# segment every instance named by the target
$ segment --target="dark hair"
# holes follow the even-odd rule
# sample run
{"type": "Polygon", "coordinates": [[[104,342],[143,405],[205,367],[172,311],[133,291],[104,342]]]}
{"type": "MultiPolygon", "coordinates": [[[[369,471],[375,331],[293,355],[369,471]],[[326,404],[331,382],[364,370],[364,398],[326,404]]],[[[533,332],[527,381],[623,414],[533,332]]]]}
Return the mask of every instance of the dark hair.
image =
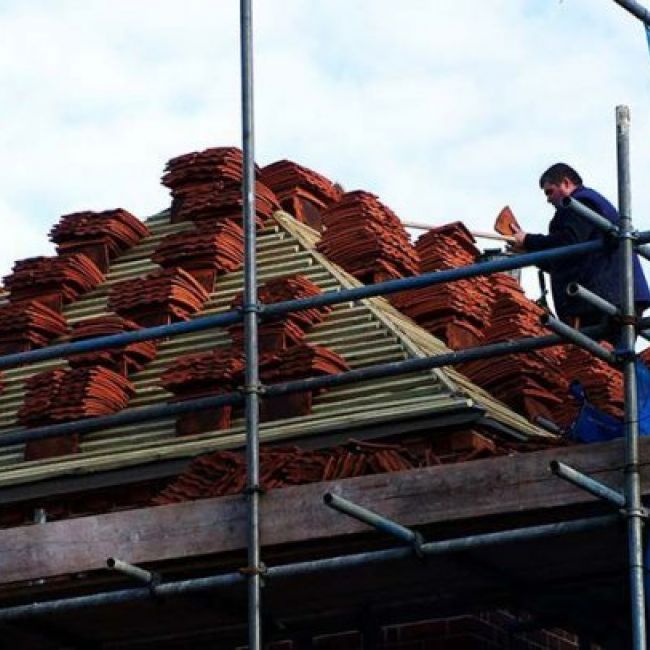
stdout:
{"type": "Polygon", "coordinates": [[[578,173],[570,166],[564,163],[556,163],[548,168],[541,176],[539,182],[540,188],[543,188],[544,184],[547,183],[560,184],[565,178],[580,187],[583,183],[582,179],[578,173]]]}

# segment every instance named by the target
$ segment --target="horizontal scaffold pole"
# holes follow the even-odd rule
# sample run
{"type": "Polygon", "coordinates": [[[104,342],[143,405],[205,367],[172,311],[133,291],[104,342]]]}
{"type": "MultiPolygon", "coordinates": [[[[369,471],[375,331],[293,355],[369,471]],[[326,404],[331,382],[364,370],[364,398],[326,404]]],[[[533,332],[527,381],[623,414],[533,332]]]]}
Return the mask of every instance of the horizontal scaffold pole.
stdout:
{"type": "MultiPolygon", "coordinates": [[[[531,337],[445,353],[439,355],[385,363],[353,370],[334,375],[321,376],[264,386],[263,397],[274,397],[299,392],[337,386],[454,365],[475,360],[525,352],[565,344],[563,337],[554,334],[540,337],[531,337]]],[[[244,399],[240,392],[211,396],[169,404],[160,404],[110,415],[28,429],[11,430],[0,434],[0,448],[29,441],[77,433],[84,433],[174,416],[178,414],[243,403],[244,399]]],[[[579,330],[588,335],[595,336],[604,333],[606,328],[602,326],[593,326],[579,330]]]]}
{"type": "MultiPolygon", "coordinates": [[[[245,576],[238,572],[221,575],[164,583],[153,586],[118,590],[51,601],[38,602],[0,609],[0,622],[79,609],[139,600],[147,600],[154,596],[167,597],[187,593],[218,589],[245,583],[245,576]]],[[[618,514],[564,522],[554,523],[426,543],[419,548],[424,555],[440,555],[494,545],[521,542],[560,535],[585,532],[611,527],[620,521],[618,514]]],[[[411,548],[403,547],[321,559],[271,567],[266,570],[264,575],[271,587],[274,580],[297,576],[347,570],[371,564],[414,558],[411,548]]]]}
{"type": "MultiPolygon", "coordinates": [[[[261,318],[278,316],[303,309],[332,305],[410,290],[536,265],[541,262],[568,258],[608,248],[610,244],[601,240],[593,240],[588,242],[488,261],[457,268],[444,270],[350,289],[328,292],[307,298],[270,304],[261,306],[261,318]]],[[[225,327],[241,321],[243,316],[240,310],[200,317],[189,321],[143,329],[131,332],[50,346],[36,350],[11,354],[0,357],[0,369],[82,353],[106,349],[146,340],[157,339],[219,327],[225,327]]],[[[638,234],[636,241],[640,244],[650,242],[650,231],[638,234]]]]}

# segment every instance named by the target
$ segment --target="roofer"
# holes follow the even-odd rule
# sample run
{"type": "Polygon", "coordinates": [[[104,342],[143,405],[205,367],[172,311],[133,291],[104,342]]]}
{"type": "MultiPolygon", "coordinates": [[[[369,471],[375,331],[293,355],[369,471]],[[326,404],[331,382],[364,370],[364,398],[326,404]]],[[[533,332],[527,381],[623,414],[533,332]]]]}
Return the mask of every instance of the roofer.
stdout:
{"type": "MultiPolygon", "coordinates": [[[[603,232],[589,220],[567,207],[562,207],[562,200],[566,197],[572,197],[615,224],[619,224],[619,215],[615,207],[604,197],[594,190],[584,186],[580,176],[569,164],[557,163],[547,169],[540,177],[539,184],[548,200],[557,209],[549,225],[549,235],[530,234],[518,229],[514,235],[514,250],[532,252],[584,242],[604,237],[603,232]]],[[[542,270],[549,272],[551,279],[553,300],[558,317],[574,327],[583,327],[608,321],[603,312],[585,300],[567,295],[567,285],[576,282],[618,307],[621,307],[620,276],[620,255],[617,248],[613,248],[564,259],[547,262],[539,265],[542,270]]],[[[650,305],[650,292],[637,255],[634,256],[634,287],[637,317],[650,305]]]]}

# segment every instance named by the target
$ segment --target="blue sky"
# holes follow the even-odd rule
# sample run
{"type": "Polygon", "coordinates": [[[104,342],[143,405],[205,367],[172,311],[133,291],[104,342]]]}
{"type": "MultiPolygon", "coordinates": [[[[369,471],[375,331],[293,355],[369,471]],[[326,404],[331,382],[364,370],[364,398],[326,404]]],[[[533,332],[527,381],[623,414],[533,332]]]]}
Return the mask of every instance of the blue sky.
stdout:
{"type": "MultiPolygon", "coordinates": [[[[551,213],[536,185],[540,171],[560,159],[576,166],[588,183],[616,199],[614,107],[626,103],[632,110],[633,204],[637,228],[650,228],[650,192],[644,178],[650,165],[650,57],[641,24],[610,0],[403,0],[257,0],[254,4],[257,162],[264,164],[286,157],[318,170],[347,188],[373,191],[405,220],[437,224],[460,219],[473,229],[490,229],[498,209],[508,202],[528,231],[544,231],[551,213]]],[[[0,1],[0,223],[6,235],[0,239],[0,276],[8,273],[14,260],[52,251],[46,234],[62,213],[123,207],[143,218],[168,206],[170,197],[159,181],[166,160],[183,152],[240,142],[238,7],[236,0],[38,1],[0,1]]]]}

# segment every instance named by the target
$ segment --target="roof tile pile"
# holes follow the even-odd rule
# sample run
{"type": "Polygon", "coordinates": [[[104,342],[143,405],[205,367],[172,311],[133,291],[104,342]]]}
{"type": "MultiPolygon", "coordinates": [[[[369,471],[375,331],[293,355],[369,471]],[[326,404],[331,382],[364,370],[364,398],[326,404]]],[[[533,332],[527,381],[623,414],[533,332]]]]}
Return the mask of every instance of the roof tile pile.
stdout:
{"type": "MultiPolygon", "coordinates": [[[[260,352],[276,352],[289,346],[300,342],[313,325],[323,321],[332,308],[325,306],[316,308],[311,308],[291,313],[272,321],[262,322],[259,327],[260,352]]],[[[270,304],[315,296],[321,293],[321,289],[305,276],[298,274],[271,279],[258,289],[258,300],[264,304],[270,304]]],[[[229,328],[235,347],[243,347],[243,325],[238,324],[229,328]]],[[[231,309],[237,309],[243,305],[243,292],[236,295],[231,304],[231,309]]]]}
{"type": "Polygon", "coordinates": [[[15,352],[26,351],[47,345],[52,340],[67,333],[68,329],[65,319],[62,315],[37,301],[23,301],[0,306],[0,354],[7,354],[15,352]]]}
{"type": "Polygon", "coordinates": [[[214,147],[198,152],[192,152],[174,157],[167,162],[162,180],[163,185],[171,189],[173,198],[182,197],[191,192],[192,188],[219,180],[226,182],[242,182],[243,155],[241,150],[236,147],[214,147]]]}
{"type": "Polygon", "coordinates": [[[4,278],[5,287],[10,291],[9,301],[16,302],[27,300],[38,300],[60,312],[63,305],[74,301],[82,294],[92,289],[104,280],[104,276],[93,261],[81,252],[67,255],[52,257],[35,257],[15,262],[12,273],[4,278]]]}
{"type": "Polygon", "coordinates": [[[32,425],[35,419],[42,417],[43,409],[41,404],[35,403],[33,391],[38,392],[39,398],[50,405],[46,412],[48,418],[52,421],[67,421],[113,413],[124,408],[134,392],[133,385],[123,376],[105,367],[97,366],[49,371],[34,376],[26,381],[27,392],[25,402],[18,415],[21,424],[32,425]]]}
{"type": "MultiPolygon", "coordinates": [[[[209,186],[202,186],[201,191],[197,190],[172,204],[172,223],[191,221],[234,219],[242,222],[243,199],[240,183],[226,185],[219,183],[215,183],[209,186]]],[[[270,217],[280,206],[274,194],[264,185],[258,181],[255,184],[255,196],[256,224],[258,228],[263,227],[264,221],[270,217]]]]}
{"type": "MultiPolygon", "coordinates": [[[[351,441],[345,445],[323,450],[305,450],[297,448],[261,448],[260,453],[260,486],[267,490],[302,484],[399,471],[508,453],[512,450],[493,441],[475,430],[457,431],[451,435],[417,440],[413,446],[407,440],[402,444],[378,443],[351,441]]],[[[230,451],[220,451],[193,459],[187,470],[165,488],[152,502],[157,505],[181,502],[194,499],[214,497],[241,493],[246,486],[246,463],[244,454],[230,451]]]]}
{"type": "Polygon", "coordinates": [[[191,274],[209,292],[214,291],[214,282],[217,275],[238,270],[242,266],[244,257],[244,234],[240,224],[228,219],[223,221],[201,223],[201,229],[169,235],[163,239],[152,256],[152,260],[164,268],[178,266],[191,274]]]}
{"type": "Polygon", "coordinates": [[[301,379],[311,377],[336,374],[350,370],[349,366],[341,356],[325,346],[303,342],[278,353],[266,358],[262,363],[261,372],[264,383],[276,383],[301,379]]]}
{"type": "Polygon", "coordinates": [[[190,315],[201,309],[208,297],[208,293],[191,275],[182,269],[176,267],[153,272],[145,277],[120,282],[112,287],[109,295],[108,308],[121,316],[142,326],[151,326],[189,319],[190,315]]]}
{"type": "MultiPolygon", "coordinates": [[[[302,342],[286,349],[274,355],[270,354],[263,357],[260,363],[260,374],[262,381],[266,384],[278,383],[318,376],[333,375],[349,370],[349,366],[341,356],[326,347],[302,342]]],[[[313,395],[324,390],[319,391],[309,390],[277,397],[265,398],[261,401],[260,412],[260,421],[267,421],[284,418],[308,415],[312,412],[313,395]]]]}
{"type": "Polygon", "coordinates": [[[239,354],[233,354],[231,350],[218,349],[206,353],[186,355],[179,358],[162,374],[160,380],[163,387],[177,396],[176,401],[190,397],[196,397],[229,392],[233,387],[243,377],[244,365],[243,356],[239,354]]]}
{"type": "Polygon", "coordinates": [[[336,185],[320,174],[310,169],[288,160],[280,160],[264,167],[261,171],[260,180],[274,191],[283,209],[295,217],[299,222],[307,224],[316,229],[320,230],[322,225],[322,210],[340,199],[342,194],[340,187],[336,185]]]}
{"type": "Polygon", "coordinates": [[[75,252],[81,252],[87,254],[103,272],[107,271],[109,261],[138,243],[143,238],[150,234],[149,229],[133,215],[124,209],[120,208],[101,212],[85,211],[63,215],[58,223],[51,230],[49,234],[50,241],[58,244],[56,251],[60,254],[75,252]]]}
{"type": "Polygon", "coordinates": [[[354,191],[342,195],[341,199],[323,212],[322,219],[325,230],[317,249],[362,282],[370,283],[413,275],[418,272],[419,262],[417,254],[410,241],[408,234],[395,213],[379,201],[375,195],[362,191],[354,191]]]}
{"type": "MultiPolygon", "coordinates": [[[[241,220],[243,203],[241,187],[243,163],[242,151],[234,147],[220,147],[182,155],[168,161],[162,181],[172,192],[171,223],[209,219],[218,220],[229,218],[241,220]]],[[[259,227],[279,206],[277,199],[271,190],[260,182],[255,182],[256,208],[259,227]]]]}
{"type": "MultiPolygon", "coordinates": [[[[90,417],[110,414],[123,409],[134,392],[134,386],[121,375],[103,366],[45,371],[27,379],[25,383],[26,391],[24,403],[18,413],[18,422],[28,427],[58,422],[70,421],[90,417]]],[[[72,434],[48,439],[27,441],[25,452],[26,460],[56,456],[67,453],[75,453],[78,449],[78,434],[72,434]]]]}
{"type": "MultiPolygon", "coordinates": [[[[179,401],[211,395],[225,394],[234,391],[236,386],[243,381],[244,365],[243,355],[229,350],[216,350],[206,353],[183,356],[163,373],[160,380],[163,387],[175,395],[173,401],[179,401]]],[[[198,411],[180,414],[176,421],[176,431],[178,435],[192,435],[209,431],[221,430],[231,428],[232,405],[225,405],[220,407],[205,409],[198,411]]]]}
{"type": "MultiPolygon", "coordinates": [[[[71,367],[80,367],[102,365],[125,376],[140,370],[156,356],[157,346],[155,341],[141,341],[128,344],[120,347],[74,355],[67,359],[71,367]]],[[[106,315],[78,321],[74,324],[70,338],[73,342],[101,336],[117,335],[126,332],[139,330],[140,326],[117,315],[106,315]]]]}
{"type": "MultiPolygon", "coordinates": [[[[484,338],[483,329],[491,314],[492,293],[488,278],[479,277],[398,293],[390,298],[392,303],[423,327],[446,342],[454,350],[478,345],[484,338]]],[[[416,243],[416,250],[420,258],[420,271],[424,273],[460,267],[474,263],[479,253],[473,237],[461,222],[454,222],[431,230],[420,237],[416,243]]]]}
{"type": "MultiPolygon", "coordinates": [[[[542,416],[553,420],[553,414],[565,400],[557,395],[567,395],[568,385],[564,377],[557,352],[552,349],[543,349],[517,355],[509,355],[496,359],[483,359],[462,364],[457,368],[478,384],[509,405],[530,417],[542,416]]],[[[505,274],[500,273],[492,276],[492,290],[495,298],[491,317],[485,330],[485,342],[489,344],[513,340],[529,336],[538,336],[546,333],[539,320],[544,311],[526,297],[516,280],[505,274]]]]}

